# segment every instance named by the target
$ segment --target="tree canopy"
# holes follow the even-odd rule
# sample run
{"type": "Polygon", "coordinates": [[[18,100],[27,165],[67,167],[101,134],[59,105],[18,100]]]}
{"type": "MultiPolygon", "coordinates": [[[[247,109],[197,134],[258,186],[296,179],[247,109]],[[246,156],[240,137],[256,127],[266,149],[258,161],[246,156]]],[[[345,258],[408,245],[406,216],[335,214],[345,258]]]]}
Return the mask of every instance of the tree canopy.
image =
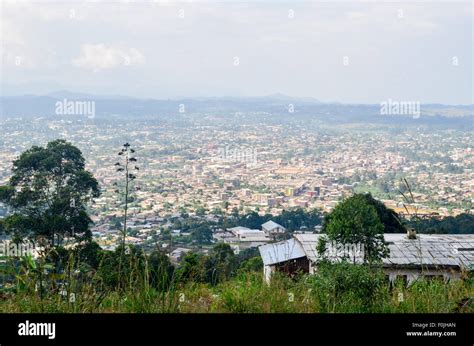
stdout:
{"type": "Polygon", "coordinates": [[[98,197],[100,193],[97,181],[89,171],[85,170],[85,161],[80,150],[64,140],[56,140],[48,143],[46,147],[34,146],[24,152],[13,162],[12,175],[7,186],[0,186],[0,200],[10,207],[12,211],[3,221],[3,227],[7,233],[12,235],[13,239],[19,241],[26,239],[35,242],[41,241],[47,246],[54,246],[62,244],[65,238],[69,238],[78,240],[91,239],[91,233],[89,227],[91,220],[86,211],[86,205],[93,197],[98,197]]]}
{"type": "Polygon", "coordinates": [[[361,194],[369,204],[375,207],[377,213],[384,227],[384,233],[405,233],[406,231],[405,227],[402,224],[398,215],[395,211],[391,209],[386,207],[382,202],[372,197],[371,193],[361,194]]]}
{"type": "MultiPolygon", "coordinates": [[[[376,208],[370,203],[365,195],[361,194],[356,194],[338,204],[327,216],[323,225],[323,233],[326,233],[328,240],[337,244],[348,245],[361,244],[363,248],[364,263],[376,262],[388,256],[388,248],[385,243],[383,235],[384,231],[384,226],[381,221],[376,208]]],[[[318,252],[325,252],[325,247],[321,244],[319,244],[318,252]]]]}
{"type": "Polygon", "coordinates": [[[417,232],[424,233],[447,234],[474,234],[474,215],[465,213],[454,216],[450,216],[440,219],[438,217],[434,217],[426,219],[422,219],[412,220],[408,221],[408,226],[416,228],[417,232]]]}

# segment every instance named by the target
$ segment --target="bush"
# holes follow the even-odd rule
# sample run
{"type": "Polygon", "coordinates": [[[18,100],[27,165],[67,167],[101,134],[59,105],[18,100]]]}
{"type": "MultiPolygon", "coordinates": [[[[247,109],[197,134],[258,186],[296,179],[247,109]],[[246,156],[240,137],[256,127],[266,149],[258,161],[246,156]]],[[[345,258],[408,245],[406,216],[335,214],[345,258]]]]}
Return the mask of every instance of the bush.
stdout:
{"type": "Polygon", "coordinates": [[[261,273],[263,269],[263,262],[260,256],[256,257],[253,257],[245,260],[240,264],[239,269],[240,271],[251,272],[257,272],[261,273]]]}
{"type": "Polygon", "coordinates": [[[345,262],[332,264],[328,263],[321,263],[318,268],[316,275],[309,278],[313,285],[313,289],[318,307],[320,312],[371,312],[375,304],[380,304],[382,300],[388,299],[388,291],[384,289],[384,274],[381,269],[373,268],[366,265],[358,265],[345,262]]]}

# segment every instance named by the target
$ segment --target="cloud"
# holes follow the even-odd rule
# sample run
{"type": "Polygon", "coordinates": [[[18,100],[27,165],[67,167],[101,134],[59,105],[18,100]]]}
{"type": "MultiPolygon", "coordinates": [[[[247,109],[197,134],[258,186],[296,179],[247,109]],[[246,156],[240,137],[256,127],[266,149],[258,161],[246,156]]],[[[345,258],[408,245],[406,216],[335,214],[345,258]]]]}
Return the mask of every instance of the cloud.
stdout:
{"type": "Polygon", "coordinates": [[[469,93],[469,103],[472,99],[472,64],[464,63],[472,60],[472,2],[447,4],[441,0],[422,0],[418,2],[310,1],[249,2],[195,0],[191,3],[187,1],[161,0],[156,1],[134,0],[129,3],[97,0],[66,2],[62,1],[24,0],[12,2],[4,1],[0,34],[3,81],[12,83],[50,80],[74,90],[101,93],[129,94],[133,96],[168,97],[197,94],[211,96],[235,94],[258,95],[280,92],[348,102],[377,102],[388,94],[417,95],[421,98],[447,103],[464,103],[462,95],[469,93]],[[83,71],[100,71],[108,77],[98,79],[83,71]],[[459,57],[461,65],[455,69],[450,62],[453,56],[459,57]],[[350,56],[350,67],[342,66],[343,56],[350,56]],[[240,56],[240,67],[233,66],[233,56],[240,56]],[[414,80],[407,83],[408,76],[418,76],[414,80]],[[360,87],[362,82],[371,92],[360,87]]]}
{"type": "Polygon", "coordinates": [[[131,48],[125,49],[116,47],[108,46],[104,44],[83,44],[81,47],[81,55],[78,57],[72,60],[72,65],[76,67],[94,70],[95,71],[116,68],[120,66],[130,66],[143,64],[145,61],[145,57],[135,48],[131,48]]]}

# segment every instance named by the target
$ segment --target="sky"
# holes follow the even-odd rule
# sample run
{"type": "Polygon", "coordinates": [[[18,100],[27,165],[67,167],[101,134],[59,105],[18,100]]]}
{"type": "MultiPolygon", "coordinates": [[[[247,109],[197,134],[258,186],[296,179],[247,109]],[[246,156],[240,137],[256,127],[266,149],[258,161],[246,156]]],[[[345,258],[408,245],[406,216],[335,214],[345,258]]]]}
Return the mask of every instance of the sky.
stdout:
{"type": "Polygon", "coordinates": [[[405,1],[401,2],[361,1],[226,1],[222,0],[154,1],[19,1],[4,0],[1,4],[1,95],[45,94],[59,90],[160,99],[189,97],[258,96],[280,93],[297,97],[312,97],[324,102],[365,103],[379,103],[387,100],[453,104],[473,104],[473,30],[474,6],[472,1],[405,1]]]}

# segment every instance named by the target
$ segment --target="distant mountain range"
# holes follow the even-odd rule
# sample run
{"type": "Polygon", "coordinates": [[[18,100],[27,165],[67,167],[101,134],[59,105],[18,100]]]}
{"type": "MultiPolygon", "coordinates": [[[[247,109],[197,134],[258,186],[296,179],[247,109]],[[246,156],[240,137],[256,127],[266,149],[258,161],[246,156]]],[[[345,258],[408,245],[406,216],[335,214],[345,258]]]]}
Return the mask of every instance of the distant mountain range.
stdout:
{"type": "Polygon", "coordinates": [[[98,95],[60,90],[46,95],[0,96],[0,117],[33,116],[55,116],[57,102],[70,101],[94,101],[95,113],[96,117],[107,116],[112,114],[121,116],[182,115],[180,108],[184,105],[186,114],[196,114],[200,113],[224,115],[253,112],[276,117],[310,117],[333,123],[363,123],[367,122],[398,123],[403,119],[418,124],[427,122],[449,126],[473,128],[474,124],[474,105],[455,105],[421,104],[419,117],[414,117],[409,114],[401,115],[394,113],[390,115],[383,115],[380,104],[359,104],[325,103],[314,98],[302,97],[293,97],[278,93],[266,96],[256,97],[203,97],[161,100],[155,99],[143,99],[119,95],[98,95]]]}
{"type": "Polygon", "coordinates": [[[135,99],[135,98],[127,96],[117,95],[97,95],[85,93],[72,92],[67,90],[60,90],[44,95],[45,96],[60,99],[64,99],[64,98],[73,100],[92,99],[126,99],[131,100],[135,99]]]}
{"type": "MultiPolygon", "coordinates": [[[[273,101],[292,102],[317,103],[322,103],[318,100],[311,97],[293,97],[280,93],[276,93],[265,96],[241,97],[226,96],[222,97],[188,97],[167,99],[167,101],[174,100],[174,101],[186,99],[187,100],[206,101],[210,102],[217,101],[232,101],[232,102],[245,100],[249,100],[257,102],[273,101]]],[[[48,97],[56,99],[83,100],[115,100],[119,99],[134,100],[147,100],[164,101],[159,99],[139,98],[120,95],[100,95],[78,92],[74,92],[66,90],[59,90],[43,95],[30,94],[10,96],[5,96],[5,98],[37,97],[48,97]]]]}
{"type": "Polygon", "coordinates": [[[293,97],[280,93],[276,93],[265,96],[241,97],[202,97],[192,98],[190,99],[201,101],[232,101],[232,102],[245,100],[249,101],[260,102],[271,101],[292,102],[313,103],[317,104],[322,102],[314,98],[308,97],[293,97]]]}

